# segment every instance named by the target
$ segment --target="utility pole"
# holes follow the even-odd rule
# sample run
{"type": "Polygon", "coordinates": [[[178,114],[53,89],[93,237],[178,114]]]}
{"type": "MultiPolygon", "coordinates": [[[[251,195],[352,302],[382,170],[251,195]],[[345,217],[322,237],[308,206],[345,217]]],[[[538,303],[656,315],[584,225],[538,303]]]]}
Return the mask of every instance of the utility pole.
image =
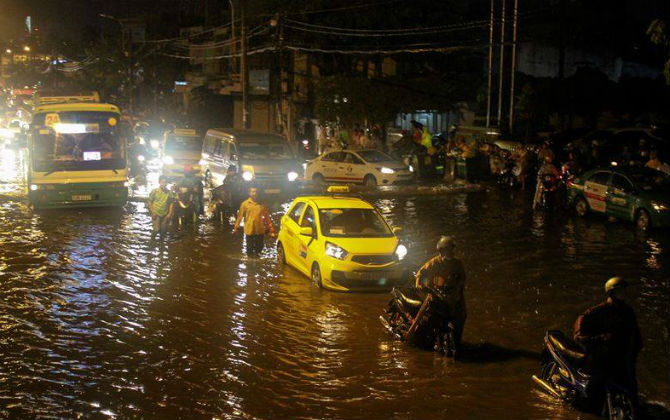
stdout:
{"type": "Polygon", "coordinates": [[[250,125],[249,123],[248,102],[248,79],[247,56],[246,31],[245,12],[244,2],[240,3],[241,13],[241,54],[240,67],[242,94],[242,114],[243,129],[248,129],[250,125]]]}
{"type": "Polygon", "coordinates": [[[512,53],[511,71],[510,78],[510,98],[509,121],[509,131],[511,134],[513,130],[514,118],[514,99],[516,62],[517,42],[517,35],[518,13],[518,0],[514,0],[513,30],[512,53]]]}
{"type": "Polygon", "coordinates": [[[500,54],[499,77],[498,101],[497,120],[497,124],[499,128],[501,128],[502,110],[502,101],[504,69],[504,55],[505,33],[505,13],[506,15],[505,4],[506,0],[502,0],[501,23],[501,35],[500,54]]]}
{"type": "Polygon", "coordinates": [[[277,111],[276,115],[278,119],[277,126],[283,134],[284,129],[283,112],[283,58],[282,53],[283,29],[281,23],[281,17],[279,13],[277,13],[271,22],[271,26],[274,26],[276,30],[275,35],[275,48],[277,49],[276,62],[277,79],[276,86],[277,111]]]}
{"type": "Polygon", "coordinates": [[[487,92],[487,104],[486,125],[487,129],[490,125],[491,103],[492,79],[493,50],[494,22],[494,0],[491,0],[490,10],[489,39],[488,57],[487,92]]]}
{"type": "Polygon", "coordinates": [[[237,68],[236,63],[236,57],[235,57],[237,50],[236,43],[235,8],[234,0],[229,0],[230,7],[231,25],[231,60],[230,62],[231,76],[235,68],[237,68]]]}

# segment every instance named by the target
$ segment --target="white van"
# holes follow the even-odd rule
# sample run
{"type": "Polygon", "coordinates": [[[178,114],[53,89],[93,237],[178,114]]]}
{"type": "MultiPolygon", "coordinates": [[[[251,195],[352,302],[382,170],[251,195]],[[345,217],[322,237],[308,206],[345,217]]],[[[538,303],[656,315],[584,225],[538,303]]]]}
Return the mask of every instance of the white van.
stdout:
{"type": "Polygon", "coordinates": [[[275,194],[289,189],[294,186],[301,176],[302,169],[295,152],[286,139],[278,134],[253,131],[245,131],[230,129],[211,129],[207,131],[203,144],[201,167],[207,181],[214,186],[219,185],[223,182],[228,167],[234,165],[243,178],[250,186],[255,185],[267,194],[275,194]]]}

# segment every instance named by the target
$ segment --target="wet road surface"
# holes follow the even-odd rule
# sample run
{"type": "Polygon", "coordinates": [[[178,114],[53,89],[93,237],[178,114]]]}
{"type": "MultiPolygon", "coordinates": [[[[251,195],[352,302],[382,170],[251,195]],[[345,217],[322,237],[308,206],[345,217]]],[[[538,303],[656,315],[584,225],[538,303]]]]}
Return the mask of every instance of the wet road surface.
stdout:
{"type": "MultiPolygon", "coordinates": [[[[373,200],[388,220],[404,229],[400,235],[416,265],[430,254],[440,233],[454,234],[467,274],[468,317],[464,338],[468,348],[463,361],[456,362],[392,341],[377,319],[388,299],[388,294],[341,294],[320,290],[291,268],[283,268],[274,261],[274,250],[268,247],[260,258],[249,259],[242,255],[243,238],[230,236],[230,228],[209,221],[159,247],[148,247],[151,225],[145,204],[132,202],[123,210],[73,210],[32,213],[24,201],[14,170],[6,166],[18,158],[4,154],[0,181],[0,418],[420,418],[592,418],[566,407],[537,391],[529,376],[539,371],[538,358],[544,331],[550,327],[570,331],[579,312],[602,299],[604,281],[613,274],[641,280],[634,303],[645,340],[637,370],[644,399],[667,403],[669,391],[668,326],[670,275],[667,230],[641,234],[628,224],[593,217],[584,220],[529,212],[531,196],[497,191],[373,200]]],[[[280,202],[272,208],[276,223],[284,208],[280,202]]]]}

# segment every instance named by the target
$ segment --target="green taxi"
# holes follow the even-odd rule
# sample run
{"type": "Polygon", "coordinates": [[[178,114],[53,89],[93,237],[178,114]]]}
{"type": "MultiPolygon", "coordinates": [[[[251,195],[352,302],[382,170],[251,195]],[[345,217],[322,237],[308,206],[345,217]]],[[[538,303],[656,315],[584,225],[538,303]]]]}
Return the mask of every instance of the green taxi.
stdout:
{"type": "Polygon", "coordinates": [[[585,216],[588,212],[598,213],[611,217],[635,222],[638,228],[645,230],[651,227],[670,227],[670,177],[662,172],[646,168],[634,167],[621,167],[613,166],[609,168],[600,168],[588,171],[568,183],[568,197],[576,212],[580,216],[585,216]]]}

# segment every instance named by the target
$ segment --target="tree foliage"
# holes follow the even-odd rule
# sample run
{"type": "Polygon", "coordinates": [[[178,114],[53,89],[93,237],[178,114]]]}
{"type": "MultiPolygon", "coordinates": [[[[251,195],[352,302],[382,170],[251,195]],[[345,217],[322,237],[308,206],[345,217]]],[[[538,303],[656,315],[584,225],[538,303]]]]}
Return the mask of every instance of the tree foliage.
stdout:
{"type": "Polygon", "coordinates": [[[670,85],[670,35],[666,26],[666,22],[656,18],[650,25],[647,31],[652,43],[664,47],[667,58],[664,67],[664,74],[667,84],[670,85]]]}

